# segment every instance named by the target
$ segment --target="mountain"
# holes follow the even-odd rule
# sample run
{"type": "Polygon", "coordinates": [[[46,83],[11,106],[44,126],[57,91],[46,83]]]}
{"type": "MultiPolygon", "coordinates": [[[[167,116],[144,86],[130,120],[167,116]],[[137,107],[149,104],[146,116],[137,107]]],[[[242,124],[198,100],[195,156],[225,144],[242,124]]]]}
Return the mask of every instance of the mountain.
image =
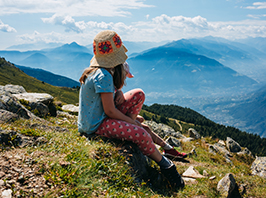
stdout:
{"type": "Polygon", "coordinates": [[[266,54],[251,46],[235,42],[220,38],[208,37],[193,39],[183,39],[169,43],[166,46],[175,48],[176,49],[187,52],[205,56],[211,58],[236,71],[241,74],[246,75],[249,77],[254,79],[259,82],[266,82],[266,80],[264,77],[266,74],[266,54]]]}
{"type": "Polygon", "coordinates": [[[48,43],[40,41],[41,42],[38,42],[30,44],[25,44],[13,45],[7,48],[7,50],[17,50],[22,51],[35,50],[39,50],[49,48],[53,48],[58,47],[64,44],[60,43],[48,43]]]}
{"type": "Polygon", "coordinates": [[[148,50],[128,60],[132,73],[136,76],[132,79],[128,80],[127,90],[134,87],[141,87],[148,94],[150,102],[155,101],[160,103],[165,101],[165,98],[172,98],[172,102],[168,100],[166,103],[173,103],[174,99],[180,97],[218,96],[239,94],[248,91],[253,90],[257,83],[256,81],[246,76],[242,75],[214,60],[202,55],[198,55],[190,52],[178,49],[173,43],[148,50]]]}
{"type": "Polygon", "coordinates": [[[240,39],[236,40],[237,42],[245,44],[253,47],[265,53],[266,53],[266,38],[264,37],[258,37],[252,38],[254,37],[250,37],[245,39],[240,39]]]}
{"type": "Polygon", "coordinates": [[[262,137],[266,137],[266,85],[260,89],[252,94],[249,98],[240,102],[234,106],[227,109],[230,111],[228,113],[234,118],[242,121],[245,123],[243,127],[240,128],[247,131],[251,131],[261,136],[262,137]]]}
{"type": "Polygon", "coordinates": [[[0,51],[0,56],[5,57],[5,59],[18,65],[22,65],[27,67],[44,69],[45,70],[53,73],[59,75],[67,77],[77,81],[85,68],[89,66],[89,62],[93,55],[90,52],[90,50],[83,46],[78,45],[76,42],[71,42],[73,43],[63,45],[59,47],[40,50],[28,51],[24,52],[9,50],[4,50],[0,51]]]}
{"type": "Polygon", "coordinates": [[[33,77],[41,81],[55,86],[66,87],[71,87],[69,88],[80,86],[80,83],[78,82],[63,76],[53,74],[53,73],[41,69],[37,69],[23,66],[16,65],[17,69],[18,68],[24,72],[28,75],[33,77]]]}

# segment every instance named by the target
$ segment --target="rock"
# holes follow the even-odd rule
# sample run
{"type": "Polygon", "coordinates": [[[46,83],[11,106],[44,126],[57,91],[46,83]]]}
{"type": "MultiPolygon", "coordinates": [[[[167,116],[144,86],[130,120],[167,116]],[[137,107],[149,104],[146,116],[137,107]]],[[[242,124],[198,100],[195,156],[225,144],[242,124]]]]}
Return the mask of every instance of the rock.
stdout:
{"type": "Polygon", "coordinates": [[[66,104],[68,105],[63,105],[62,108],[62,110],[72,112],[79,112],[79,107],[72,104],[66,104]]]}
{"type": "Polygon", "coordinates": [[[8,111],[16,114],[23,118],[27,119],[31,118],[35,118],[36,116],[28,110],[16,100],[18,99],[16,98],[9,93],[5,92],[0,94],[0,109],[8,111]]]}
{"type": "Polygon", "coordinates": [[[12,190],[10,189],[6,190],[5,189],[2,193],[2,198],[12,198],[12,190]]]}
{"type": "Polygon", "coordinates": [[[214,180],[216,177],[217,176],[212,176],[208,179],[210,180],[214,180]]]}
{"type": "Polygon", "coordinates": [[[17,131],[7,130],[1,130],[0,128],[0,144],[2,144],[6,146],[18,146],[22,147],[36,145],[45,144],[47,141],[47,139],[43,137],[37,137],[31,136],[33,137],[26,136],[16,132],[17,131]]]}
{"type": "Polygon", "coordinates": [[[34,112],[34,114],[40,117],[43,117],[49,114],[49,112],[52,116],[56,116],[56,108],[53,103],[53,99],[54,99],[50,94],[44,93],[22,93],[20,94],[12,94],[19,100],[20,100],[26,104],[23,105],[28,106],[29,106],[32,112],[34,112]],[[25,101],[27,102],[24,102],[25,101]]]}
{"type": "Polygon", "coordinates": [[[176,138],[185,138],[185,136],[184,136],[179,132],[177,131],[176,133],[175,130],[173,128],[167,125],[161,123],[157,124],[156,122],[152,121],[145,121],[144,124],[148,125],[153,131],[161,137],[164,138],[166,136],[172,136],[176,138]]]}
{"type": "Polygon", "coordinates": [[[242,151],[241,150],[241,146],[235,141],[231,138],[229,137],[227,137],[226,144],[227,147],[230,152],[234,152],[234,153],[242,151]]]}
{"type": "Polygon", "coordinates": [[[20,94],[13,94],[13,96],[14,96],[19,100],[25,100],[32,103],[33,102],[35,103],[40,102],[47,105],[52,102],[54,98],[49,94],[45,93],[22,93],[20,94]]]}
{"type": "Polygon", "coordinates": [[[189,138],[185,137],[181,139],[181,142],[189,142],[194,140],[194,138],[188,137],[189,138]]]}
{"type": "Polygon", "coordinates": [[[19,117],[18,115],[9,111],[8,111],[1,109],[0,110],[0,124],[3,123],[7,123],[12,122],[18,119],[19,117]]]}
{"type": "Polygon", "coordinates": [[[200,139],[200,135],[195,129],[191,128],[190,129],[189,127],[188,132],[189,137],[191,137],[195,139],[200,139]]]}
{"type": "Polygon", "coordinates": [[[208,177],[209,175],[207,171],[205,170],[203,170],[203,176],[208,177]]]}
{"type": "Polygon", "coordinates": [[[174,137],[169,137],[166,141],[167,143],[174,147],[180,147],[181,146],[181,142],[177,139],[174,137]]]}
{"type": "Polygon", "coordinates": [[[5,185],[5,182],[2,180],[0,180],[0,187],[5,185]]]}
{"type": "Polygon", "coordinates": [[[222,178],[218,183],[217,187],[217,191],[220,192],[221,196],[224,197],[230,197],[230,196],[236,185],[235,179],[234,178],[232,174],[230,173],[229,173],[225,175],[226,176],[222,178]]]}
{"type": "Polygon", "coordinates": [[[196,158],[197,156],[196,147],[194,145],[193,147],[189,154],[190,156],[195,155],[196,158]]]}
{"type": "Polygon", "coordinates": [[[14,85],[8,84],[4,86],[3,85],[1,89],[4,91],[8,92],[12,94],[14,94],[25,93],[26,91],[24,88],[24,87],[18,85],[14,85]]]}
{"type": "Polygon", "coordinates": [[[182,175],[183,177],[196,178],[204,178],[206,177],[202,175],[192,166],[190,166],[182,175]]]}
{"type": "Polygon", "coordinates": [[[40,102],[33,102],[29,103],[29,105],[36,116],[43,117],[47,116],[49,114],[49,110],[48,106],[47,106],[44,104],[40,102]]]}
{"type": "Polygon", "coordinates": [[[251,167],[252,175],[257,175],[261,177],[266,178],[266,157],[256,157],[255,161],[252,163],[251,167]]]}
{"type": "Polygon", "coordinates": [[[238,155],[247,155],[253,157],[252,152],[247,148],[242,149],[240,152],[237,152],[238,155]]]}

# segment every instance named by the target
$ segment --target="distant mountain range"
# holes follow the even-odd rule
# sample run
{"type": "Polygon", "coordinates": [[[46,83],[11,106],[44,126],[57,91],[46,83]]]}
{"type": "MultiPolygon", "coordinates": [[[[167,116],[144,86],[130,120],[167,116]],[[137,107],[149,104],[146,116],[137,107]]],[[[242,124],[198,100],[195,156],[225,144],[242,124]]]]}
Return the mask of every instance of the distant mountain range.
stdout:
{"type": "Polygon", "coordinates": [[[17,69],[18,68],[28,75],[33,77],[43,82],[45,82],[51,85],[62,87],[68,87],[72,88],[75,87],[80,86],[80,83],[69,78],[59,75],[54,74],[50,72],[46,71],[42,69],[38,69],[22,66],[16,65],[17,69]]]}
{"type": "MultiPolygon", "coordinates": [[[[210,37],[190,39],[183,39],[166,43],[156,43],[142,42],[138,43],[130,42],[124,42],[128,49],[130,68],[135,77],[132,79],[127,79],[127,86],[123,87],[123,91],[138,87],[142,88],[146,93],[146,104],[160,103],[161,104],[176,104],[186,106],[192,108],[201,113],[205,116],[217,122],[235,126],[253,133],[262,134],[265,127],[264,120],[263,97],[266,93],[262,92],[260,100],[251,99],[250,96],[259,97],[254,93],[266,83],[266,61],[265,38],[241,40],[233,42],[225,39],[210,37]],[[252,113],[254,108],[256,113],[252,113]],[[244,110],[246,114],[241,111],[244,110]]],[[[89,62],[93,55],[91,47],[83,47],[74,42],[72,43],[54,47],[46,47],[41,50],[22,51],[10,50],[4,50],[0,51],[0,56],[13,63],[26,73],[42,81],[58,86],[74,87],[79,85],[78,80],[83,70],[89,66],[89,62]]]]}

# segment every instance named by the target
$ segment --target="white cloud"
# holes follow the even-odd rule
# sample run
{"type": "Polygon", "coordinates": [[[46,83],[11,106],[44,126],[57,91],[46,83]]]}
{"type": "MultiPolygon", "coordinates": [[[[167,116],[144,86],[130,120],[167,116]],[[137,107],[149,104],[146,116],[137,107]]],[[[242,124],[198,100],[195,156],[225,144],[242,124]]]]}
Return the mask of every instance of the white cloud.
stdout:
{"type": "Polygon", "coordinates": [[[59,0],[31,0],[15,1],[17,0],[10,1],[4,0],[0,0],[0,15],[16,13],[50,13],[62,15],[79,16],[126,16],[131,13],[125,10],[133,9],[137,9],[145,7],[151,7],[151,5],[145,4],[143,0],[109,0],[59,0]]]}
{"type": "Polygon", "coordinates": [[[18,36],[18,41],[21,43],[33,43],[37,42],[54,43],[66,42],[66,36],[62,34],[54,32],[42,34],[36,31],[35,31],[31,34],[25,34],[18,36]]]}
{"type": "Polygon", "coordinates": [[[254,6],[247,6],[246,9],[266,9],[266,2],[254,2],[252,5],[254,6]]]}
{"type": "Polygon", "coordinates": [[[121,36],[123,40],[130,41],[148,41],[157,42],[169,40],[177,40],[183,38],[191,38],[208,36],[221,37],[228,39],[232,39],[245,38],[249,36],[254,37],[260,36],[265,38],[266,32],[266,20],[246,20],[240,21],[218,22],[209,22],[207,19],[200,16],[193,17],[175,16],[172,17],[165,15],[158,16],[149,20],[141,21],[129,24],[127,24],[120,22],[116,23],[110,22],[111,23],[91,21],[75,21],[71,16],[64,16],[54,15],[54,17],[42,19],[46,23],[51,23],[65,27],[69,34],[61,34],[53,32],[49,34],[41,34],[36,32],[33,34],[28,35],[28,34],[18,37],[25,42],[27,40],[32,42],[41,40],[47,42],[60,42],[65,43],[75,41],[83,45],[91,44],[94,37],[100,30],[111,29],[117,32],[121,36]]]}
{"type": "Polygon", "coordinates": [[[7,32],[18,32],[15,30],[16,29],[12,27],[7,24],[4,24],[0,19],[0,31],[7,32]]]}
{"type": "Polygon", "coordinates": [[[65,31],[68,32],[73,31],[79,33],[84,31],[86,27],[86,25],[84,21],[75,22],[75,21],[72,17],[68,15],[69,16],[62,16],[55,14],[52,17],[48,18],[42,18],[42,21],[45,23],[49,23],[57,25],[61,25],[65,27],[66,28],[65,31]]]}

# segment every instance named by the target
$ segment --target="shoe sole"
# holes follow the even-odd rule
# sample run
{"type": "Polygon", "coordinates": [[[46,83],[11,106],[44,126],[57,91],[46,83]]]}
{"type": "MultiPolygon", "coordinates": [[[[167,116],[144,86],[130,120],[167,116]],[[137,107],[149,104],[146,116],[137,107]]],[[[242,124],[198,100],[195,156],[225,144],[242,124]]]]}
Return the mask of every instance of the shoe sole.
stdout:
{"type": "Polygon", "coordinates": [[[165,155],[163,156],[175,158],[182,159],[186,158],[187,156],[186,157],[182,156],[176,156],[169,154],[166,153],[162,155],[165,155]]]}

